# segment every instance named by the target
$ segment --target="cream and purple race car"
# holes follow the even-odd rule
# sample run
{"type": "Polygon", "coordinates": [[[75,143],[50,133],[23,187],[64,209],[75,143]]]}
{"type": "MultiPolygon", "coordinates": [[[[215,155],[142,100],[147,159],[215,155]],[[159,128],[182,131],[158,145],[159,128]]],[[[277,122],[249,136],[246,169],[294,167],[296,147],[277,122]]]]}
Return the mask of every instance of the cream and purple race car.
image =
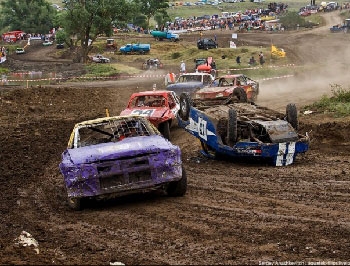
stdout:
{"type": "Polygon", "coordinates": [[[160,133],[146,118],[139,116],[114,116],[81,122],[75,125],[70,137],[67,148],[62,154],[62,160],[58,167],[63,176],[68,198],[68,205],[73,209],[78,210],[82,208],[82,203],[90,198],[101,199],[106,199],[119,196],[161,189],[170,196],[183,196],[187,189],[187,180],[185,171],[183,167],[180,148],[163,137],[160,133]]]}

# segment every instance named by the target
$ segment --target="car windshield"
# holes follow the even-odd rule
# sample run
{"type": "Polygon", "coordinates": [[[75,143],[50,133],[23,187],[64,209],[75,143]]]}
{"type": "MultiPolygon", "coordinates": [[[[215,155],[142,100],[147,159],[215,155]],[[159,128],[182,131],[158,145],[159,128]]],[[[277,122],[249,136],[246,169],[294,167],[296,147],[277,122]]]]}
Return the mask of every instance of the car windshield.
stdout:
{"type": "Polygon", "coordinates": [[[74,140],[73,147],[77,148],[81,147],[94,145],[102,143],[115,142],[121,141],[126,138],[132,137],[143,136],[149,136],[155,134],[154,130],[144,121],[140,119],[130,118],[120,118],[122,119],[111,120],[99,122],[91,124],[84,124],[80,126],[75,129],[75,135],[74,140]]]}
{"type": "Polygon", "coordinates": [[[162,95],[148,95],[146,96],[142,95],[133,98],[130,104],[130,107],[140,107],[144,106],[149,107],[165,107],[166,105],[166,100],[164,96],[162,95]]]}
{"type": "Polygon", "coordinates": [[[183,75],[185,76],[180,76],[179,81],[180,82],[188,82],[197,81],[201,82],[202,80],[202,76],[200,75],[183,75]]]}

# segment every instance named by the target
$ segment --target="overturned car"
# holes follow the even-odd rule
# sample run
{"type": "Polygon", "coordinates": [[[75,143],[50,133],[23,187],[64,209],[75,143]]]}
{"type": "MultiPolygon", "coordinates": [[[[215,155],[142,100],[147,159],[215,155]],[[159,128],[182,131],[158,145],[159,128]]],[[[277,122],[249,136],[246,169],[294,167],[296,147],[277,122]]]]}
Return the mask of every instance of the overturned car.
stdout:
{"type": "Polygon", "coordinates": [[[183,168],[180,148],[174,145],[164,138],[154,126],[146,119],[140,116],[115,116],[86,121],[76,124],[71,134],[67,148],[62,154],[62,160],[58,167],[63,176],[68,198],[68,205],[73,209],[78,210],[82,208],[82,201],[90,198],[103,199],[135,193],[146,192],[157,189],[162,189],[170,196],[183,196],[187,189],[187,181],[186,174],[183,168]]]}
{"type": "Polygon", "coordinates": [[[180,95],[180,109],[178,119],[178,125],[200,140],[202,149],[202,154],[211,158],[226,157],[230,157],[234,159],[240,159],[245,158],[263,160],[275,166],[284,166],[292,164],[298,154],[305,153],[309,147],[309,138],[307,134],[305,135],[298,134],[298,123],[297,110],[295,104],[288,104],[286,108],[286,114],[281,113],[255,104],[247,102],[247,97],[241,97],[242,89],[239,94],[233,93],[230,98],[218,103],[218,99],[214,100],[208,100],[192,99],[190,95],[185,93],[180,95]]]}

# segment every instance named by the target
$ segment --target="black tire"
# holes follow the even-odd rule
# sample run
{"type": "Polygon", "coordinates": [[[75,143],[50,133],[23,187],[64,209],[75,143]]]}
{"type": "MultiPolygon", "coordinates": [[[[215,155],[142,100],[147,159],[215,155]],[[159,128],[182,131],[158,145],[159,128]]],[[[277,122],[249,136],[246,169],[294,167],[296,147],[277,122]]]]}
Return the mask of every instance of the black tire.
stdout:
{"type": "Polygon", "coordinates": [[[228,119],[227,128],[227,141],[228,145],[232,147],[237,141],[237,114],[236,110],[232,109],[229,109],[228,119]]]}
{"type": "Polygon", "coordinates": [[[298,115],[296,105],[291,103],[286,106],[286,119],[291,125],[295,130],[298,130],[298,115]]]}
{"type": "Polygon", "coordinates": [[[170,182],[166,190],[168,196],[175,197],[183,196],[186,194],[187,188],[187,176],[184,168],[182,166],[182,178],[178,181],[170,182]]]}
{"type": "Polygon", "coordinates": [[[78,211],[82,209],[82,202],[81,198],[68,198],[67,201],[69,207],[74,210],[78,211]]]}
{"type": "Polygon", "coordinates": [[[182,93],[180,96],[180,106],[179,115],[182,120],[187,121],[188,121],[189,117],[190,108],[191,104],[191,98],[189,94],[187,93],[182,93]]]}
{"type": "Polygon", "coordinates": [[[159,125],[159,130],[162,134],[164,137],[170,141],[170,123],[167,121],[159,125]]]}
{"type": "Polygon", "coordinates": [[[233,95],[237,97],[239,102],[241,103],[245,103],[248,102],[247,95],[244,89],[245,88],[239,87],[235,87],[233,91],[233,95]]]}

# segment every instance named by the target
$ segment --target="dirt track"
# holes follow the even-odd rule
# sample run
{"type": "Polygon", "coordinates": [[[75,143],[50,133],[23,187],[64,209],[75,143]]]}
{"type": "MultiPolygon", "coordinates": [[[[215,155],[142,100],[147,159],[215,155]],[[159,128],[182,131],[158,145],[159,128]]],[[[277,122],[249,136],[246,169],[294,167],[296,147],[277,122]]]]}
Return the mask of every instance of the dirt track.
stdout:
{"type": "MultiPolygon", "coordinates": [[[[188,178],[188,192],[184,198],[170,198],[155,194],[136,195],[103,202],[91,202],[88,208],[80,212],[70,211],[67,206],[63,183],[58,167],[60,156],[66,145],[71,130],[75,122],[105,115],[105,109],[109,108],[111,114],[119,114],[131,92],[137,89],[149,89],[154,80],[143,83],[122,80],[109,83],[96,82],[87,84],[63,85],[44,88],[1,88],[1,150],[0,257],[0,264],[109,264],[113,262],[121,262],[127,265],[136,264],[258,264],[262,262],[298,263],[317,262],[350,262],[350,228],[349,199],[350,179],[349,118],[334,118],[323,114],[304,116],[300,115],[301,131],[310,133],[312,139],[311,148],[304,156],[298,157],[296,163],[287,167],[273,167],[261,164],[207,160],[199,155],[199,142],[190,135],[176,127],[172,133],[173,142],[181,147],[188,178]],[[29,232],[39,243],[39,255],[30,247],[16,246],[16,239],[24,231],[29,232]]],[[[344,64],[349,61],[347,52],[350,35],[329,33],[327,27],[308,31],[277,34],[245,34],[242,40],[267,46],[273,37],[274,44],[288,46],[287,50],[299,64],[310,64],[323,62],[329,68],[318,68],[302,77],[264,82],[258,103],[282,110],[286,103],[294,102],[300,107],[317,99],[324,93],[329,93],[329,85],[334,81],[347,87],[344,64]],[[327,74],[328,80],[322,79],[327,74]],[[323,57],[319,57],[320,49],[323,57]]],[[[336,13],[327,14],[328,25],[337,21],[336,13]]],[[[51,66],[37,59],[33,64],[36,68],[51,66]]]]}

